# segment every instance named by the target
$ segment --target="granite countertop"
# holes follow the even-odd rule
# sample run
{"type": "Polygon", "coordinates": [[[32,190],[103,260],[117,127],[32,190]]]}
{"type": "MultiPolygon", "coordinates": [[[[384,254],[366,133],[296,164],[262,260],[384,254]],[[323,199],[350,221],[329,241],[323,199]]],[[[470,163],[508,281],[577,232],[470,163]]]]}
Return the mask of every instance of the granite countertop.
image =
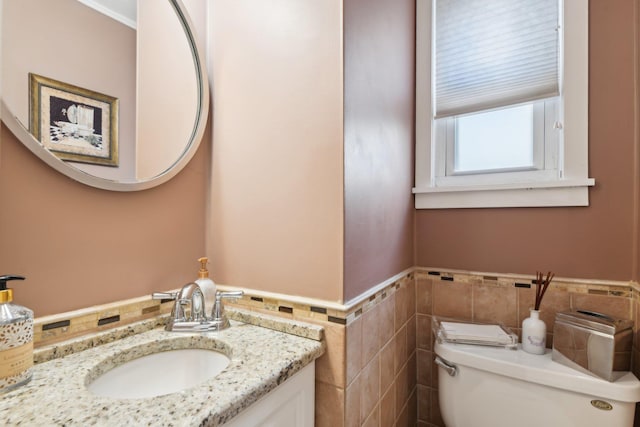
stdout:
{"type": "Polygon", "coordinates": [[[304,326],[282,323],[276,317],[247,315],[254,324],[264,318],[268,328],[232,320],[232,327],[219,332],[203,333],[180,333],[154,329],[34,365],[32,380],[21,388],[0,395],[0,420],[3,425],[110,425],[217,426],[229,420],[324,353],[324,342],[304,336],[322,337],[322,329],[313,325],[304,326]],[[168,395],[138,399],[115,399],[93,395],[85,387],[91,380],[118,364],[154,352],[182,348],[201,348],[218,350],[230,357],[231,363],[217,376],[195,387],[168,395]],[[281,332],[288,331],[295,326],[296,334],[281,332]]]}

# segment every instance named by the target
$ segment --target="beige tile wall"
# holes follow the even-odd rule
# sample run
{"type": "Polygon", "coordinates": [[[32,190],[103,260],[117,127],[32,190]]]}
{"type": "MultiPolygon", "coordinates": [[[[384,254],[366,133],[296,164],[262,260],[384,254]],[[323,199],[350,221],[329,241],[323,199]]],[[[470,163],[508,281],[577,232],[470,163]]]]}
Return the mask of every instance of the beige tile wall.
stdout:
{"type": "MultiPolygon", "coordinates": [[[[438,370],[433,362],[433,339],[430,325],[432,316],[448,317],[464,320],[500,322],[509,327],[520,336],[522,322],[529,314],[529,309],[534,303],[534,289],[525,286],[531,286],[531,279],[503,277],[476,276],[472,274],[450,274],[441,272],[437,275],[424,270],[415,272],[416,287],[417,365],[418,426],[444,427],[438,404],[438,370]]],[[[547,347],[552,347],[554,322],[556,312],[579,308],[596,311],[626,319],[635,318],[636,326],[640,320],[640,301],[637,290],[623,286],[554,281],[544,297],[541,307],[541,317],[547,325],[547,347]]],[[[636,339],[634,343],[634,373],[640,374],[640,342],[636,339]]],[[[639,333],[636,327],[636,338],[639,333]]]]}
{"type": "Polygon", "coordinates": [[[334,427],[341,426],[394,427],[415,426],[417,421],[416,356],[415,282],[413,276],[409,276],[370,298],[368,302],[356,311],[356,315],[342,328],[344,332],[336,332],[333,341],[327,333],[327,353],[318,360],[316,371],[316,427],[334,427]]]}
{"type": "Polygon", "coordinates": [[[259,302],[247,292],[242,299],[230,304],[248,309],[322,325],[325,330],[326,353],[316,361],[316,427],[414,427],[417,423],[416,292],[414,274],[407,274],[346,311],[342,312],[326,308],[326,314],[321,311],[322,307],[296,305],[286,301],[273,301],[262,297],[259,302]],[[294,306],[290,313],[281,307],[294,306]]]}
{"type": "MultiPolygon", "coordinates": [[[[433,362],[432,315],[467,320],[501,322],[520,334],[520,326],[534,300],[531,277],[519,276],[500,277],[457,272],[450,273],[418,268],[346,311],[254,296],[250,291],[233,305],[270,314],[323,325],[326,353],[316,362],[316,425],[334,427],[365,426],[369,427],[444,426],[439,410],[437,389],[438,371],[433,362]]],[[[640,286],[634,283],[554,281],[542,303],[541,316],[548,328],[548,347],[552,346],[555,312],[577,308],[594,310],[618,317],[634,319],[636,325],[640,325],[640,286]]],[[[134,320],[168,312],[171,304],[142,298],[36,319],[37,346],[128,323],[134,320]],[[100,326],[99,320],[117,316],[117,321],[100,326]],[[91,320],[92,328],[84,328],[83,318],[91,320]],[[44,327],[57,323],[70,324],[52,329],[44,327]]],[[[633,371],[640,378],[640,328],[634,328],[633,371]]]]}

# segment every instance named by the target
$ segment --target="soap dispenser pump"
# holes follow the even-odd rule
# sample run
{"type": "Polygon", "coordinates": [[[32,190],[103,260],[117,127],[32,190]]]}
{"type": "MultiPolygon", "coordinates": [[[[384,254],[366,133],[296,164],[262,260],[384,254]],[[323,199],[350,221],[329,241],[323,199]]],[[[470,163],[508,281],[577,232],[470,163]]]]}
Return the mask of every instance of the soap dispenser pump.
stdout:
{"type": "Polygon", "coordinates": [[[203,257],[198,259],[201,265],[198,274],[198,278],[195,282],[200,288],[203,294],[205,302],[205,309],[207,313],[212,313],[215,305],[216,295],[216,286],[214,282],[209,277],[209,272],[207,268],[208,261],[208,257],[203,257]]]}
{"type": "Polygon", "coordinates": [[[0,281],[0,392],[8,391],[26,383],[32,378],[31,368],[33,364],[33,311],[25,307],[13,303],[13,290],[7,287],[7,282],[13,280],[24,280],[24,276],[10,275],[1,275],[0,281]]]}

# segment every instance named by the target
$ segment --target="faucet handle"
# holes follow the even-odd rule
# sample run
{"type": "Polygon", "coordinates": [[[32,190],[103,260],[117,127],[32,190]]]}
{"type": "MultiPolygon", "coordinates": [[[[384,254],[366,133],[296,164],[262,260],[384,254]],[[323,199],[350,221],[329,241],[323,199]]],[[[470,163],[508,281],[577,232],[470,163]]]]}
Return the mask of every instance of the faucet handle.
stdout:
{"type": "Polygon", "coordinates": [[[156,292],[152,293],[152,300],[161,300],[162,303],[169,300],[174,301],[174,305],[172,309],[171,315],[172,321],[179,321],[184,320],[184,312],[183,308],[178,300],[178,292],[156,292]]]}
{"type": "Polygon", "coordinates": [[[212,310],[212,317],[213,321],[220,321],[224,322],[226,319],[224,319],[224,312],[222,300],[223,298],[228,299],[234,299],[242,297],[245,293],[242,291],[229,291],[227,292],[217,291],[214,306],[212,310]]]}
{"type": "Polygon", "coordinates": [[[225,292],[220,291],[216,292],[216,300],[218,300],[221,298],[230,298],[236,299],[241,297],[245,294],[244,293],[243,291],[227,291],[225,292]]]}
{"type": "MultiPolygon", "coordinates": [[[[174,301],[174,305],[172,309],[170,322],[183,321],[185,320],[185,313],[183,308],[181,302],[178,297],[178,292],[155,292],[151,294],[153,300],[163,300],[160,302],[170,301],[168,300],[174,301]]],[[[167,324],[167,330],[170,330],[170,324],[167,324]]]]}
{"type": "Polygon", "coordinates": [[[152,294],[152,299],[155,300],[175,300],[177,297],[177,292],[155,292],[153,293],[152,294]]]}

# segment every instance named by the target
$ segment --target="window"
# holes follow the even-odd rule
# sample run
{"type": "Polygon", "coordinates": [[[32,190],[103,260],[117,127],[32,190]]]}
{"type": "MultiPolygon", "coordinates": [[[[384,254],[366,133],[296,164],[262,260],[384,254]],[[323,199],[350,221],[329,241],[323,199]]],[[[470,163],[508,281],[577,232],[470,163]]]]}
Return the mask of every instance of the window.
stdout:
{"type": "Polygon", "coordinates": [[[588,206],[588,187],[595,183],[587,175],[587,90],[588,56],[587,0],[417,0],[416,188],[416,208],[429,208],[528,206],[588,206]]]}

